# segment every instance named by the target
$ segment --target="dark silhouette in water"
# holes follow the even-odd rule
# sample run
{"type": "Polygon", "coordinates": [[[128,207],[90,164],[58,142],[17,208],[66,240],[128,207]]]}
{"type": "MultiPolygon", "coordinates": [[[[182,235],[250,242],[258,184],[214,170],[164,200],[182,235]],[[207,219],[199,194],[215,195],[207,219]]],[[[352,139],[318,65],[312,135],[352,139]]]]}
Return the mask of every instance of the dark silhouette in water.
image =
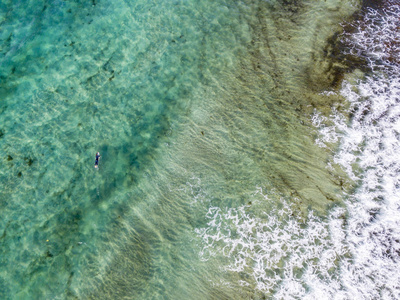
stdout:
{"type": "Polygon", "coordinates": [[[99,152],[96,153],[95,164],[95,168],[98,168],[99,161],[100,157],[101,157],[99,152]]]}

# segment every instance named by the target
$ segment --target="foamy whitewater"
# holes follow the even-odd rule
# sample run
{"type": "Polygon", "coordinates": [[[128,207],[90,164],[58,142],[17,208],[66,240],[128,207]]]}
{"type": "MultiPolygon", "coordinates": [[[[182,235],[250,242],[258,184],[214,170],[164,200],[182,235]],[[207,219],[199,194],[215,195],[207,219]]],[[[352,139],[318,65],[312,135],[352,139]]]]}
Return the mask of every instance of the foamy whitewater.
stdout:
{"type": "Polygon", "coordinates": [[[381,13],[370,8],[366,16],[366,24],[357,23],[357,33],[347,37],[348,44],[353,45],[352,52],[367,58],[373,73],[354,84],[345,81],[341,93],[349,101],[352,114],[351,124],[347,125],[340,114],[333,112],[334,126],[322,128],[321,133],[329,132],[334,134],[322,134],[321,141],[328,142],[335,138],[341,139],[340,150],[333,160],[344,167],[351,178],[358,182],[358,187],[354,195],[346,202],[349,215],[346,241],[353,258],[343,260],[341,269],[343,286],[347,289],[350,296],[354,297],[395,299],[400,297],[399,285],[400,281],[399,268],[400,242],[400,214],[399,210],[400,196],[400,85],[398,57],[400,53],[399,44],[399,6],[393,6],[381,13]]]}
{"type": "MultiPolygon", "coordinates": [[[[315,143],[332,151],[339,144],[339,149],[328,166],[340,165],[355,183],[355,192],[346,196],[345,207],[334,207],[326,219],[315,217],[311,210],[306,221],[300,218],[287,199],[282,199],[283,207],[277,206],[262,217],[255,217],[248,205],[236,209],[215,207],[210,207],[206,216],[209,220],[208,227],[196,230],[205,245],[200,256],[205,260],[212,260],[214,256],[224,255],[229,261],[225,270],[239,273],[238,282],[246,287],[251,281],[257,290],[278,299],[400,299],[400,274],[399,270],[400,244],[400,105],[399,22],[400,7],[395,5],[388,9],[380,11],[369,9],[363,21],[354,22],[355,32],[343,34],[343,40],[350,46],[347,53],[361,57],[367,60],[372,72],[357,80],[348,80],[343,83],[340,93],[350,103],[348,112],[350,119],[333,108],[330,118],[316,112],[312,117],[313,123],[318,128],[319,136],[315,143]],[[252,278],[243,280],[241,276],[251,272],[252,278]]],[[[273,191],[264,191],[259,187],[251,198],[252,202],[269,201],[273,191]]]]}
{"type": "MultiPolygon", "coordinates": [[[[348,251],[345,245],[345,233],[343,229],[343,219],[344,209],[338,208],[333,211],[329,219],[324,221],[310,213],[306,224],[294,216],[298,213],[282,199],[284,204],[283,208],[276,208],[267,213],[261,218],[254,217],[246,212],[246,207],[241,207],[237,209],[223,209],[215,207],[211,207],[206,217],[210,219],[209,228],[197,231],[206,245],[201,252],[202,259],[208,259],[220,252],[227,257],[234,257],[234,261],[226,267],[227,271],[236,272],[244,274],[252,270],[252,280],[238,280],[241,285],[246,286],[250,285],[247,281],[254,281],[256,289],[265,293],[273,294],[276,299],[290,299],[295,296],[304,299],[313,299],[318,296],[327,299],[332,299],[339,296],[340,281],[338,269],[338,261],[348,251]]],[[[269,200],[260,188],[254,194],[254,199],[260,197],[265,201],[269,200]]]]}

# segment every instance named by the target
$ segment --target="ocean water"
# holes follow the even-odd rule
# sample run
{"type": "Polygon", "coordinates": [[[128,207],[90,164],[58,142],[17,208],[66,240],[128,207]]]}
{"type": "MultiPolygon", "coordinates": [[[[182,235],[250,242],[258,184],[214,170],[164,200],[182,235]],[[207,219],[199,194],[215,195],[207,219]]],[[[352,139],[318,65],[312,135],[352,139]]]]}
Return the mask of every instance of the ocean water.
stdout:
{"type": "Polygon", "coordinates": [[[321,129],[321,135],[317,141],[323,147],[331,147],[332,143],[340,140],[340,147],[331,162],[342,166],[357,184],[357,188],[346,198],[346,205],[349,216],[347,221],[346,236],[343,244],[352,256],[341,261],[341,281],[345,291],[342,298],[363,298],[396,299],[400,297],[399,290],[400,279],[398,272],[400,248],[399,214],[400,186],[399,160],[400,132],[399,46],[399,21],[400,3],[392,1],[385,5],[379,5],[365,9],[362,14],[362,18],[351,24],[352,30],[344,34],[343,39],[347,44],[347,53],[364,59],[370,70],[364,74],[357,70],[343,82],[340,92],[351,104],[345,114],[333,109],[329,118],[316,114],[314,119],[321,129]]]}
{"type": "Polygon", "coordinates": [[[399,298],[398,261],[399,257],[398,206],[399,187],[397,150],[399,142],[398,103],[398,7],[393,3],[372,6],[349,0],[309,1],[85,1],[2,1],[0,9],[0,299],[314,299],[399,298]],[[96,151],[101,153],[99,169],[93,168],[96,151]]]}

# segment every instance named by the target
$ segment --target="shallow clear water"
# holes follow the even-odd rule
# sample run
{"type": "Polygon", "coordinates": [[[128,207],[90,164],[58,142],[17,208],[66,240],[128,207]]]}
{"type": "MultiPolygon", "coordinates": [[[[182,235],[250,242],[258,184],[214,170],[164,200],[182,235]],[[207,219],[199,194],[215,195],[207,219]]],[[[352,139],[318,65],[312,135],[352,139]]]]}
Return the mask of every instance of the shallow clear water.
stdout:
{"type": "Polygon", "coordinates": [[[345,298],[359,294],[350,292],[362,279],[346,286],[340,277],[355,251],[347,240],[348,217],[355,210],[343,201],[357,184],[332,158],[332,149],[320,147],[314,141],[320,134],[314,126],[319,112],[327,116],[331,108],[347,97],[323,92],[330,89],[337,79],[329,57],[327,40],[359,7],[355,1],[302,2],[258,1],[136,1],[92,1],[83,2],[55,1],[1,1],[0,6],[0,152],[0,210],[0,297],[6,299],[242,299],[335,296],[345,298]],[[94,169],[95,151],[101,152],[99,170],[94,169]]]}

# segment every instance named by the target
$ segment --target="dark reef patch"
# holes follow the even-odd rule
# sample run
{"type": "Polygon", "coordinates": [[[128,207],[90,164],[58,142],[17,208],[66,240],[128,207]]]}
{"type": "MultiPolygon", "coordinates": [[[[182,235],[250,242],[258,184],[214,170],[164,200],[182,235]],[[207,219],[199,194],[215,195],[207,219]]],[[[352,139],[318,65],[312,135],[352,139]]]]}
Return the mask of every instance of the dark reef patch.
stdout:
{"type": "Polygon", "coordinates": [[[387,8],[391,5],[400,5],[400,1],[398,0],[363,0],[362,3],[362,10],[366,9],[367,8],[372,8],[378,10],[385,8],[387,8]]]}
{"type": "Polygon", "coordinates": [[[324,50],[324,56],[328,63],[327,67],[325,71],[330,82],[330,87],[335,89],[339,88],[346,73],[350,73],[357,69],[367,73],[370,70],[368,65],[368,61],[364,58],[359,56],[348,54],[346,50],[350,47],[343,39],[343,32],[337,32],[327,40],[327,44],[324,50]]]}

